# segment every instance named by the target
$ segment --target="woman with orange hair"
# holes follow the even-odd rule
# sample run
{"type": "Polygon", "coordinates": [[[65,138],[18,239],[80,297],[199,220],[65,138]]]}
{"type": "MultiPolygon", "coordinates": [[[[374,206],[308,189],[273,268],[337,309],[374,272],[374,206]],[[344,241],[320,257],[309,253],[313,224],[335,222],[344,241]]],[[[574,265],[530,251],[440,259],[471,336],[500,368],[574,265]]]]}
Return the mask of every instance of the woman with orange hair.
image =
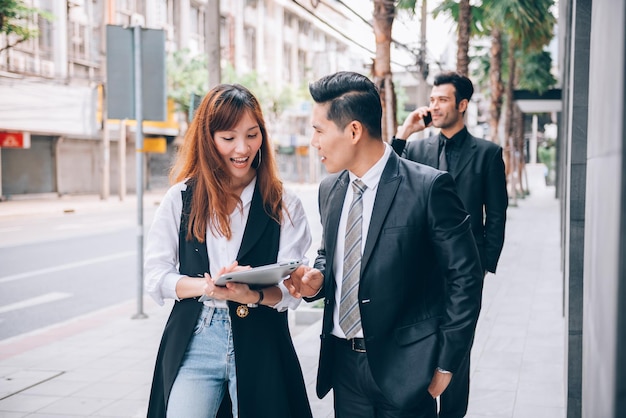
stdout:
{"type": "Polygon", "coordinates": [[[157,357],[148,410],[148,417],[199,417],[232,416],[242,418],[266,416],[271,417],[312,417],[300,366],[289,332],[286,309],[296,309],[301,300],[292,297],[282,284],[255,291],[245,284],[230,283],[225,287],[215,286],[213,280],[226,272],[293,259],[303,259],[312,241],[301,200],[282,186],[259,102],[244,86],[223,84],[215,87],[205,96],[189,128],[171,174],[174,183],[165,196],[157,212],[148,236],[145,267],[147,292],[162,306],[165,299],[174,299],[174,305],[164,331],[157,357]]]}

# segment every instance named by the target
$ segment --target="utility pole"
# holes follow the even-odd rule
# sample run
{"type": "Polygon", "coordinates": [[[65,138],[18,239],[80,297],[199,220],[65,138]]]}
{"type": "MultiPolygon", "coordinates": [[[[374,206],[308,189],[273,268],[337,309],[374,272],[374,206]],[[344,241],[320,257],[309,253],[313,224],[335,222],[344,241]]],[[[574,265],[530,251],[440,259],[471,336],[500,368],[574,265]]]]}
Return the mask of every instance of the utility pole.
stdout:
{"type": "MultiPolygon", "coordinates": [[[[427,11],[427,0],[422,0],[421,9],[421,22],[420,39],[419,62],[418,68],[419,78],[418,77],[419,82],[417,94],[417,107],[423,106],[428,103],[428,88],[426,80],[428,73],[428,67],[426,57],[427,53],[426,46],[426,33],[427,11]]],[[[425,138],[425,131],[421,131],[417,134],[419,139],[425,138]]]]}
{"type": "Polygon", "coordinates": [[[144,229],[143,224],[143,185],[144,181],[143,120],[142,65],[141,53],[142,43],[141,34],[142,28],[140,24],[136,24],[133,28],[133,41],[134,85],[134,90],[135,104],[134,111],[136,123],[135,148],[136,148],[136,184],[137,206],[137,264],[138,282],[137,311],[133,318],[134,319],[148,318],[143,311],[143,264],[144,260],[143,253],[144,229]]]}
{"type": "Polygon", "coordinates": [[[220,0],[208,0],[205,14],[206,30],[206,49],[208,61],[208,75],[209,89],[210,89],[221,83],[221,65],[220,20],[220,0]]]}

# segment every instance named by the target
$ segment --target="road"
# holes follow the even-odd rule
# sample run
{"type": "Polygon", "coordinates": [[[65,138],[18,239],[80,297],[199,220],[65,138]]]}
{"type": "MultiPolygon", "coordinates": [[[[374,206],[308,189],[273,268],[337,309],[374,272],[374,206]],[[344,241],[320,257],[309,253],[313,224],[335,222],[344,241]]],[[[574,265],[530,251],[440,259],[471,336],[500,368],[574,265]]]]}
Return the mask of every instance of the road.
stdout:
{"type": "MultiPolygon", "coordinates": [[[[136,205],[128,204],[122,205],[108,204],[74,210],[72,203],[60,207],[58,201],[21,202],[25,210],[3,217],[3,210],[8,202],[0,203],[0,341],[5,339],[65,321],[90,312],[137,298],[139,291],[137,248],[137,214],[136,205]],[[54,203],[58,208],[48,212],[41,210],[30,213],[31,205],[50,205],[54,203]]],[[[289,185],[301,198],[311,226],[313,243],[307,256],[312,260],[321,238],[317,209],[317,185],[289,185]]],[[[144,231],[146,236],[159,200],[159,196],[146,198],[143,211],[144,231]]]]}
{"type": "Polygon", "coordinates": [[[137,250],[137,228],[133,223],[137,215],[130,212],[107,213],[43,217],[25,219],[21,222],[13,220],[9,226],[0,222],[0,231],[7,233],[8,228],[19,236],[22,243],[12,246],[6,245],[0,248],[0,340],[50,325],[136,297],[139,289],[137,250]]]}

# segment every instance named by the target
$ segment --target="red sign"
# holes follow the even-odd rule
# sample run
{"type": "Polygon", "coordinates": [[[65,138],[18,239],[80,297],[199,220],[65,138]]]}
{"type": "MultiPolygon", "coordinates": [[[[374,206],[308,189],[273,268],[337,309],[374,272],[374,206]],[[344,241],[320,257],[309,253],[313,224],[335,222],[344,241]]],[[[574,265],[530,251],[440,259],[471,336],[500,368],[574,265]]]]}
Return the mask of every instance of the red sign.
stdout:
{"type": "Polygon", "coordinates": [[[22,132],[6,132],[0,131],[0,148],[30,148],[30,134],[22,132]]]}

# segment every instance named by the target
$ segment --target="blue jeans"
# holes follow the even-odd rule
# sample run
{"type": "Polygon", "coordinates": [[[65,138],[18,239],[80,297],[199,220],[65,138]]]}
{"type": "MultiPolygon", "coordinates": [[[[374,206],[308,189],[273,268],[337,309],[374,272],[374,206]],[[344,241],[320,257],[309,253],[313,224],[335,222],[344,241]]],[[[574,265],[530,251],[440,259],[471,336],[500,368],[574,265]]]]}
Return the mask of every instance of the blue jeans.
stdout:
{"type": "Polygon", "coordinates": [[[204,306],[199,317],[192,337],[187,348],[170,394],[167,409],[167,417],[178,418],[182,417],[189,418],[196,417],[201,418],[216,417],[227,387],[232,401],[232,415],[237,418],[237,398],[234,349],[230,318],[227,308],[217,308],[204,306]]]}

